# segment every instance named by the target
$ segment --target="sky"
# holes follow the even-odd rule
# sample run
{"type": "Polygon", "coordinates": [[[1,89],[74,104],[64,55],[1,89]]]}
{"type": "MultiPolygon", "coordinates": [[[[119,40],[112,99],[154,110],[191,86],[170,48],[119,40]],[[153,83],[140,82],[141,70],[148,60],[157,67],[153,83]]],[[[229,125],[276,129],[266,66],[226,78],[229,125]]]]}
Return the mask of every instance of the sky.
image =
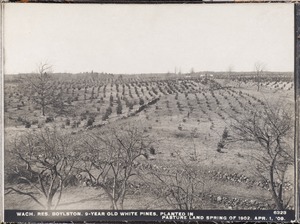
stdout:
{"type": "Polygon", "coordinates": [[[4,22],[5,74],[29,73],[36,71],[38,64],[45,63],[52,65],[54,72],[62,72],[75,73],[92,71],[122,74],[157,73],[178,72],[201,71],[253,71],[256,62],[263,63],[267,71],[293,71],[294,65],[294,31],[293,4],[183,4],[153,5],[75,4],[29,4],[7,3],[5,7],[4,22]]]}

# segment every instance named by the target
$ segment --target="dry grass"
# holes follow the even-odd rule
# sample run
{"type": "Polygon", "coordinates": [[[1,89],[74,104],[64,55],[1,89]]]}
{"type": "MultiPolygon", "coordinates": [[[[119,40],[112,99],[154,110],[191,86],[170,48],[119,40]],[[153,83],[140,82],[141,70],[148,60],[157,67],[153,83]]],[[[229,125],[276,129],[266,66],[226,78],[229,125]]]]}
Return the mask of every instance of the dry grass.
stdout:
{"type": "MultiPolygon", "coordinates": [[[[156,154],[151,157],[151,161],[146,162],[164,167],[169,167],[178,164],[182,159],[188,163],[192,160],[195,151],[199,163],[197,169],[209,171],[222,171],[223,173],[244,175],[251,178],[258,178],[254,175],[253,168],[253,161],[249,160],[249,156],[257,146],[239,142],[227,142],[221,153],[217,151],[217,145],[221,138],[224,128],[230,126],[230,121],[229,116],[236,116],[232,110],[230,105],[243,112],[235,98],[223,90],[215,91],[216,96],[219,100],[221,105],[217,105],[216,101],[209,92],[204,92],[206,93],[211,110],[207,107],[205,99],[201,93],[197,93],[200,103],[198,105],[194,94],[189,94],[188,99],[182,94],[178,94],[178,101],[181,103],[182,111],[178,109],[177,102],[174,98],[175,94],[167,95],[163,95],[156,105],[153,105],[133,117],[125,119],[123,122],[141,122],[150,136],[156,140],[155,148],[156,154]],[[169,108],[165,105],[168,100],[169,108]],[[227,97],[228,101],[224,99],[223,95],[227,97]],[[223,119],[220,115],[224,116],[227,119],[223,119]],[[206,113],[202,113],[203,108],[206,113]]],[[[108,199],[102,190],[89,187],[73,187],[66,190],[58,209],[110,209],[110,204],[108,199]]],[[[212,194],[217,195],[225,195],[229,197],[234,197],[264,201],[270,198],[270,192],[257,186],[250,187],[245,184],[230,182],[208,178],[206,185],[212,194]]],[[[156,199],[150,192],[144,192],[140,195],[128,195],[125,201],[124,208],[129,209],[153,209],[165,208],[164,202],[160,199],[156,199]]],[[[292,104],[293,100],[293,95],[292,91],[278,91],[274,93],[274,89],[263,88],[262,92],[257,92],[254,85],[235,90],[240,91],[261,100],[265,98],[271,101],[280,98],[286,97],[292,104]]],[[[8,194],[5,199],[5,205],[6,209],[39,209],[36,204],[26,197],[15,194],[8,194]]],[[[13,124],[8,122],[5,131],[7,140],[13,138],[15,132],[20,133],[26,130],[23,126],[13,124]]],[[[225,208],[224,205],[208,201],[203,209],[216,209],[225,208]]],[[[13,117],[18,117],[23,112],[19,110],[10,110],[8,114],[13,117]]],[[[83,125],[76,129],[66,128],[66,132],[85,130],[83,125]]],[[[59,126],[64,122],[57,118],[54,123],[47,125],[50,126],[56,125],[59,126]]],[[[293,182],[293,169],[291,168],[288,175],[289,181],[293,182]]],[[[86,110],[92,111],[96,109],[91,104],[83,108],[86,110]]],[[[246,99],[240,97],[239,99],[245,104],[251,99],[247,96],[246,99]]],[[[113,115],[111,119],[112,122],[120,116],[113,115]]],[[[238,93],[233,93],[235,97],[239,97],[238,93]]],[[[96,117],[96,123],[101,121],[96,117]]],[[[34,125],[31,129],[38,129],[34,125]]],[[[101,107],[101,111],[106,107],[101,107]]],[[[77,104],[82,106],[78,101],[77,104]]],[[[232,134],[229,130],[229,135],[232,134]]]]}

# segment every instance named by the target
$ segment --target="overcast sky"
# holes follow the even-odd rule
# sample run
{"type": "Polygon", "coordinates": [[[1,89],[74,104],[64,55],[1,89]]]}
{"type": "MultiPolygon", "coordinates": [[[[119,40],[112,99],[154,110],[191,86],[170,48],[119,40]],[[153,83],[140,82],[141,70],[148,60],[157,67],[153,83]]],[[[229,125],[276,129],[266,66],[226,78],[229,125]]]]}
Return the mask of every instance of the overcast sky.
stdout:
{"type": "Polygon", "coordinates": [[[54,72],[68,72],[75,73],[88,71],[116,73],[141,73],[174,72],[175,67],[182,72],[189,72],[193,67],[195,71],[226,71],[231,66],[234,71],[253,71],[255,62],[260,61],[266,65],[268,71],[293,71],[294,61],[294,34],[293,4],[240,4],[180,5],[132,5],[42,4],[23,4],[7,3],[5,7],[4,35],[5,57],[5,74],[34,72],[39,62],[46,62],[52,65],[54,72]]]}

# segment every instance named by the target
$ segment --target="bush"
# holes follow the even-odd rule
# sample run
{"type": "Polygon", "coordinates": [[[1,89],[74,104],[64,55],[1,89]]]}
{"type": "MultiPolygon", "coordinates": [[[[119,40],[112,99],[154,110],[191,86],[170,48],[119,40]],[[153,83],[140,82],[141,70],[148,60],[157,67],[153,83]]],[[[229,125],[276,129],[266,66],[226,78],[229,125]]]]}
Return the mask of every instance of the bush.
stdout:
{"type": "Polygon", "coordinates": [[[119,102],[117,107],[116,111],[117,109],[117,114],[122,114],[122,104],[120,103],[119,102]]]}
{"type": "Polygon", "coordinates": [[[78,121],[73,121],[72,126],[72,128],[77,128],[80,124],[82,122],[78,121]]]}
{"type": "Polygon", "coordinates": [[[223,139],[227,139],[229,136],[228,130],[225,126],[225,128],[223,132],[222,137],[223,139]]]}
{"type": "Polygon", "coordinates": [[[112,108],[110,107],[108,107],[106,111],[106,112],[109,116],[112,112],[112,108]]]}
{"type": "Polygon", "coordinates": [[[223,140],[222,140],[218,142],[217,149],[218,152],[223,152],[221,151],[225,146],[225,144],[223,140]]]}
{"type": "Polygon", "coordinates": [[[27,121],[25,123],[25,128],[30,128],[31,127],[31,123],[27,121]]]}
{"type": "Polygon", "coordinates": [[[103,122],[104,121],[108,119],[109,117],[106,112],[102,117],[103,122]]]}
{"type": "Polygon", "coordinates": [[[112,109],[113,108],[109,107],[106,109],[106,113],[103,115],[102,119],[103,121],[108,119],[109,115],[112,113],[112,109]]]}
{"type": "Polygon", "coordinates": [[[42,121],[41,123],[39,122],[37,127],[40,128],[41,128],[45,125],[44,124],[42,121]]]}
{"type": "Polygon", "coordinates": [[[48,117],[47,116],[45,122],[48,123],[50,123],[54,121],[54,118],[51,116],[48,117]]]}
{"type": "Polygon", "coordinates": [[[70,119],[66,119],[65,124],[67,126],[71,125],[70,124],[70,119]]]}
{"type": "Polygon", "coordinates": [[[219,141],[218,144],[218,148],[224,148],[225,144],[224,145],[224,141],[219,141]]]}
{"type": "Polygon", "coordinates": [[[144,105],[144,100],[141,98],[140,97],[139,103],[140,105],[144,105]]]}
{"type": "Polygon", "coordinates": [[[92,126],[95,120],[95,118],[94,117],[90,117],[87,122],[87,126],[92,126]]]}
{"type": "Polygon", "coordinates": [[[151,155],[155,155],[156,154],[155,149],[152,145],[149,150],[149,151],[151,155]]]}

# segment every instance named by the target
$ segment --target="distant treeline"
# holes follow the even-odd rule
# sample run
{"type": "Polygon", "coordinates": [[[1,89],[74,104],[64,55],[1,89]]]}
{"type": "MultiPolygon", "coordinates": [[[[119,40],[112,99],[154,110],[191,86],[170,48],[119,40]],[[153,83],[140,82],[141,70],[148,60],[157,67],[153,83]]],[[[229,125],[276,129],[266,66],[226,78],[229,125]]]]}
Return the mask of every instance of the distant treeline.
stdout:
{"type": "MultiPolygon", "coordinates": [[[[116,74],[106,73],[88,72],[72,74],[73,73],[55,73],[51,74],[58,80],[87,79],[97,80],[101,79],[113,81],[128,81],[132,80],[136,81],[153,80],[178,79],[185,79],[202,78],[200,77],[207,78],[228,78],[233,79],[238,78],[250,78],[257,75],[255,72],[215,72],[206,71],[202,72],[184,73],[179,74],[171,73],[164,73],[130,74],[116,74]]],[[[273,78],[292,80],[293,78],[293,72],[268,72],[266,71],[261,74],[262,77],[275,79],[273,78]]],[[[7,75],[4,76],[4,81],[10,83],[18,82],[20,77],[24,77],[31,74],[27,74],[23,73],[25,74],[7,75]]]]}

